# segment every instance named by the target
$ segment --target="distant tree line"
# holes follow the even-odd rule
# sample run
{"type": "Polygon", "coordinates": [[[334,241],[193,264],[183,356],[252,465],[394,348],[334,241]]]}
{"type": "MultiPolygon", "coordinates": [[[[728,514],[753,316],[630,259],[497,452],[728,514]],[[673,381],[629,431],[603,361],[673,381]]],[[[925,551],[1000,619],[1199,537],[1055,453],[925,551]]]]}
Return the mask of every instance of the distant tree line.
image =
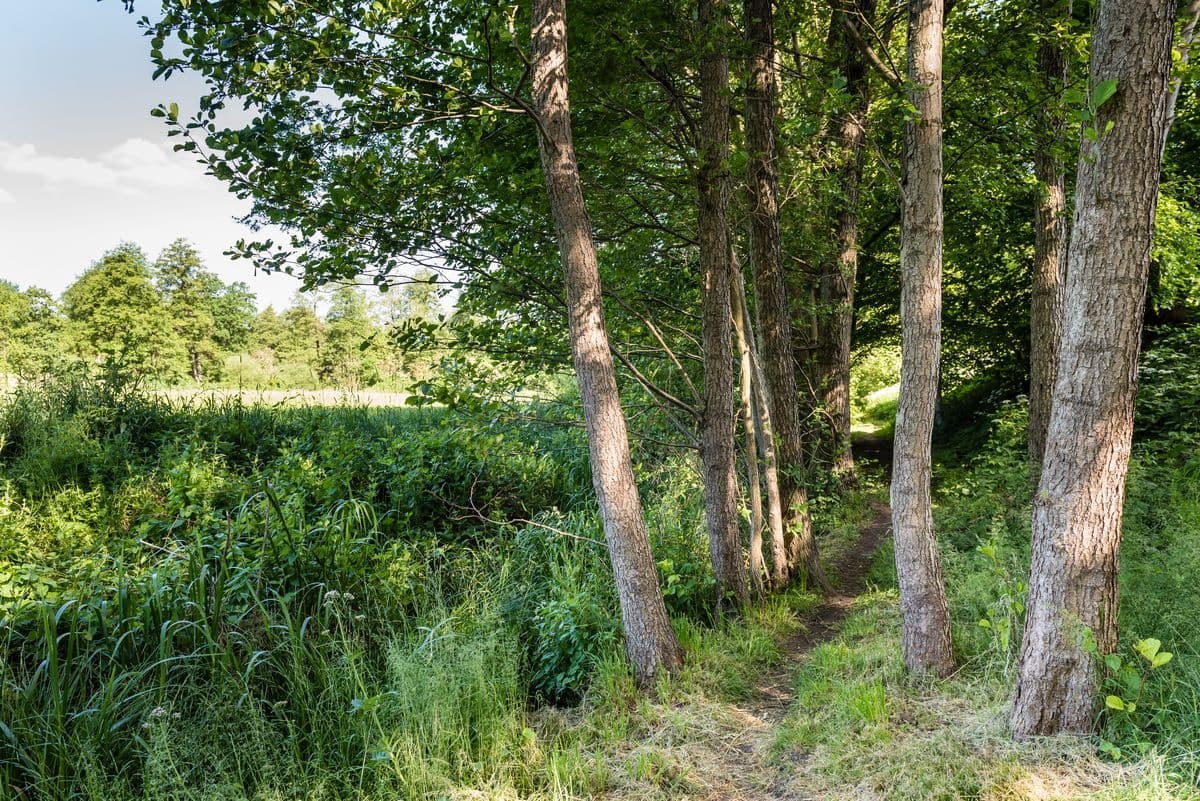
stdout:
{"type": "Polygon", "coordinates": [[[57,298],[46,290],[0,281],[0,372],[31,379],[83,365],[115,370],[164,384],[225,385],[260,388],[381,387],[400,389],[428,377],[438,356],[433,348],[401,348],[403,336],[414,324],[427,327],[437,322],[441,305],[431,273],[419,274],[410,283],[370,299],[362,288],[351,285],[295,295],[289,307],[277,312],[271,305],[258,312],[255,295],[243,281],[226,282],[206,268],[195,247],[181,238],[165,248],[153,262],[137,244],[125,243],[104,254],[57,298]]]}

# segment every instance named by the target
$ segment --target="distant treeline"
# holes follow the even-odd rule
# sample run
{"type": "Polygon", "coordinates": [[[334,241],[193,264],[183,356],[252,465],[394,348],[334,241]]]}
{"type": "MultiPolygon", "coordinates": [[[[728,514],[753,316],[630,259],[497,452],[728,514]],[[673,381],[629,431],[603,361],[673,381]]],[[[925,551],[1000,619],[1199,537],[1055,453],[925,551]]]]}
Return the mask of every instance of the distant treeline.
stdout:
{"type": "Polygon", "coordinates": [[[243,281],[227,283],[205,267],[195,247],[181,238],[165,248],[153,262],[138,245],[125,243],[101,256],[58,299],[46,290],[0,281],[0,372],[30,379],[85,365],[115,369],[158,383],[294,388],[383,386],[398,389],[428,376],[440,355],[435,343],[414,352],[399,345],[407,331],[428,329],[440,317],[439,297],[431,274],[418,275],[406,285],[384,294],[350,286],[295,295],[289,308],[257,310],[255,295],[243,281]]]}

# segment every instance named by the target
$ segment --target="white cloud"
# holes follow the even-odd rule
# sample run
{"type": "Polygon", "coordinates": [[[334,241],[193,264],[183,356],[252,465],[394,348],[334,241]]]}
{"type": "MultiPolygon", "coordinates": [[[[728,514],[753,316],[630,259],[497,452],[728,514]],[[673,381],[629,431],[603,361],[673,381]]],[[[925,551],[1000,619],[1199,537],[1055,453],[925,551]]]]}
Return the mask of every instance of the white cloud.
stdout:
{"type": "Polygon", "coordinates": [[[9,192],[1,187],[0,188],[0,204],[8,204],[15,203],[16,201],[15,197],[9,192]]]}
{"type": "Polygon", "coordinates": [[[188,163],[189,157],[179,155],[144,138],[131,138],[93,158],[44,154],[31,144],[16,145],[0,140],[0,172],[38,178],[51,185],[73,185],[91,188],[114,189],[134,193],[153,188],[177,188],[195,185],[203,179],[203,173],[198,165],[188,163]]]}

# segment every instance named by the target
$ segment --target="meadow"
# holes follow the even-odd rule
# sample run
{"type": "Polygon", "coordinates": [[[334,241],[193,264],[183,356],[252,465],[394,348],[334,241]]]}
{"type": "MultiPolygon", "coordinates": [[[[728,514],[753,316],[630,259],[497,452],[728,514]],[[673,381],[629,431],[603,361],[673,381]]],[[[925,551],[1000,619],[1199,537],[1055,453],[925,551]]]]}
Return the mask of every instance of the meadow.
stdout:
{"type": "MultiPolygon", "coordinates": [[[[1200,532],[1200,459],[1195,337],[1179,336],[1147,353],[1142,373],[1155,382],[1141,397],[1122,566],[1122,651],[1111,665],[1104,692],[1123,701],[1102,711],[1095,740],[1012,745],[1005,731],[1029,556],[1029,477],[1024,455],[1025,408],[1021,400],[998,402],[981,414],[940,435],[936,508],[961,669],[945,681],[912,680],[901,669],[895,576],[887,541],[870,557],[867,588],[853,597],[840,624],[820,630],[817,596],[796,588],[736,617],[715,618],[696,457],[639,440],[637,466],[665,597],[688,660],[683,672],[641,695],[623,661],[612,579],[592,498],[584,435],[555,404],[529,408],[520,418],[439,408],[253,405],[231,397],[184,403],[114,383],[74,379],[14,392],[0,408],[0,797],[16,799],[273,799],[818,797],[823,798],[1192,798],[1200,778],[1200,679],[1196,537],[1200,532]],[[1156,668],[1135,647],[1152,637],[1174,658],[1156,668]],[[770,704],[762,700],[773,681],[784,688],[770,704]]],[[[833,574],[887,500],[882,469],[866,465],[854,487],[815,494],[812,508],[833,574]]],[[[860,425],[886,433],[892,375],[884,370],[858,389],[860,425]]]]}

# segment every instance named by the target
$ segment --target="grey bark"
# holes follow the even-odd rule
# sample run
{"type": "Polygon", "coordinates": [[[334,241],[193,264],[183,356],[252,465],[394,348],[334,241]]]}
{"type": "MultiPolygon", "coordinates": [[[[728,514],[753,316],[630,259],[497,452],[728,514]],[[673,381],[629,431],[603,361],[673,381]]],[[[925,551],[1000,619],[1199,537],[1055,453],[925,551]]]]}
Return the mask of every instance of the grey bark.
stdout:
{"type": "Polygon", "coordinates": [[[818,289],[817,387],[819,394],[818,400],[828,419],[830,432],[824,443],[823,455],[838,475],[850,475],[854,468],[850,434],[850,361],[853,324],[854,293],[858,259],[858,210],[866,141],[866,118],[870,105],[867,58],[862,43],[861,29],[874,23],[876,0],[835,0],[831,10],[829,35],[831,56],[839,63],[850,99],[848,106],[833,119],[832,161],[830,168],[836,178],[831,214],[834,224],[835,250],[831,257],[823,260],[818,289]]]}
{"type": "Polygon", "coordinates": [[[913,0],[909,7],[907,52],[909,97],[918,117],[906,123],[904,173],[902,187],[901,258],[902,283],[901,294],[902,354],[900,389],[894,439],[894,463],[891,493],[896,566],[900,592],[904,660],[909,671],[944,676],[953,671],[949,614],[931,512],[931,441],[937,400],[941,333],[941,287],[943,227],[942,184],[942,78],[943,0],[913,0]]]}
{"type": "Polygon", "coordinates": [[[1018,663],[1018,683],[1011,716],[1015,738],[1063,732],[1085,733],[1090,729],[1098,696],[1098,666],[1093,652],[1108,653],[1116,646],[1117,578],[1123,501],[1132,433],[1136,370],[1169,91],[1174,0],[1101,0],[1096,15],[1089,72],[1092,84],[1115,78],[1117,94],[1100,108],[1094,126],[1101,133],[1110,121],[1113,129],[1098,143],[1082,139],[1068,264],[1064,330],[1042,473],[1034,502],[1032,524],[1033,548],[1025,630],[1018,663]],[[1091,631],[1098,649],[1084,647],[1086,630],[1091,631]]]}
{"type": "MultiPolygon", "coordinates": [[[[1198,24],[1200,24],[1200,0],[1192,0],[1184,14],[1184,25],[1180,33],[1176,47],[1179,54],[1179,67],[1184,67],[1189,63],[1191,50],[1194,40],[1198,24]]],[[[1172,82],[1167,111],[1166,131],[1164,135],[1164,150],[1169,133],[1175,119],[1175,113],[1182,86],[1182,77],[1177,77],[1172,82]]]]}
{"type": "Polygon", "coordinates": [[[699,252],[703,284],[702,309],[702,343],[704,370],[700,447],[710,554],[717,586],[718,604],[743,605],[748,599],[746,569],[741,550],[737,502],[737,485],[734,434],[732,345],[730,319],[730,289],[732,258],[728,220],[731,180],[728,167],[730,126],[727,4],[722,0],[699,0],[699,22],[701,30],[700,86],[701,92],[700,168],[697,175],[699,252]]]}
{"type": "Polygon", "coordinates": [[[831,591],[821,566],[807,505],[807,494],[802,478],[806,467],[804,433],[801,424],[801,399],[797,387],[789,304],[781,256],[775,135],[776,95],[776,73],[772,0],[745,0],[746,37],[749,50],[745,121],[749,166],[748,185],[752,266],[770,410],[779,440],[778,454],[781,465],[780,486],[785,523],[790,575],[804,575],[825,592],[831,591]]]}
{"type": "Polygon", "coordinates": [[[753,378],[754,368],[748,334],[743,317],[735,302],[732,314],[736,344],[739,355],[739,385],[750,517],[750,532],[748,552],[748,570],[751,589],[756,597],[762,597],[766,587],[766,569],[764,557],[763,539],[765,524],[758,442],[761,438],[756,417],[753,378]]]}
{"type": "MultiPolygon", "coordinates": [[[[1040,470],[1044,452],[1062,328],[1067,260],[1067,218],[1064,165],[1060,154],[1066,131],[1066,121],[1057,98],[1067,85],[1069,64],[1063,42],[1047,37],[1039,46],[1037,58],[1039,73],[1047,98],[1039,115],[1039,138],[1034,164],[1038,193],[1035,209],[1035,241],[1030,322],[1030,364],[1028,461],[1035,480],[1040,470]]],[[[1043,0],[1042,13],[1047,30],[1056,17],[1070,18],[1072,0],[1043,0]]]]}
{"type": "Polygon", "coordinates": [[[754,407],[755,439],[763,460],[763,476],[767,497],[767,519],[769,552],[771,557],[770,573],[772,586],[777,590],[786,586],[789,576],[785,529],[774,431],[765,379],[748,309],[744,284],[740,270],[735,270],[733,286],[734,316],[740,318],[749,349],[754,407]]]}
{"type": "Polygon", "coordinates": [[[626,425],[619,398],[611,352],[604,321],[597,257],[576,161],[571,128],[568,96],[566,0],[534,0],[532,20],[532,106],[538,129],[539,151],[564,270],[572,353],[583,406],[593,478],[621,609],[626,651],[639,685],[648,685],[662,671],[672,672],[681,665],[681,653],[664,605],[631,463],[626,425]]]}

